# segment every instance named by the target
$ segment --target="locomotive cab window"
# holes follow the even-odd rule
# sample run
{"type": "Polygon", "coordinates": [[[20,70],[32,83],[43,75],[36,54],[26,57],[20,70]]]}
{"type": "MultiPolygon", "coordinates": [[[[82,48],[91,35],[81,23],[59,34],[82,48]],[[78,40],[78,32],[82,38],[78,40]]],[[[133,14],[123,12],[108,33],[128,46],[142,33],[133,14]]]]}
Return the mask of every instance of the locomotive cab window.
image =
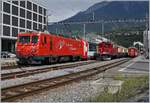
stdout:
{"type": "Polygon", "coordinates": [[[32,43],[34,43],[34,44],[38,42],[38,36],[32,36],[32,43]]]}
{"type": "Polygon", "coordinates": [[[23,44],[26,43],[30,43],[30,36],[20,36],[19,38],[19,42],[23,44]]]}

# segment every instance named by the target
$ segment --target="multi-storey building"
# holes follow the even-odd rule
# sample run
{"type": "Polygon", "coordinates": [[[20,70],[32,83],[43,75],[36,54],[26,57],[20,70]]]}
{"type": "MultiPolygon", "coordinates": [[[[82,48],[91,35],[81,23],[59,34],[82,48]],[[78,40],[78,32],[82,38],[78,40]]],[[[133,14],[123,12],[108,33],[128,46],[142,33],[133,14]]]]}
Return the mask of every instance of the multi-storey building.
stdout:
{"type": "Polygon", "coordinates": [[[1,50],[4,51],[9,51],[14,52],[15,50],[15,43],[17,38],[17,34],[20,32],[34,31],[41,30],[47,26],[47,11],[46,7],[41,4],[40,0],[0,0],[0,28],[1,46],[1,50]]]}

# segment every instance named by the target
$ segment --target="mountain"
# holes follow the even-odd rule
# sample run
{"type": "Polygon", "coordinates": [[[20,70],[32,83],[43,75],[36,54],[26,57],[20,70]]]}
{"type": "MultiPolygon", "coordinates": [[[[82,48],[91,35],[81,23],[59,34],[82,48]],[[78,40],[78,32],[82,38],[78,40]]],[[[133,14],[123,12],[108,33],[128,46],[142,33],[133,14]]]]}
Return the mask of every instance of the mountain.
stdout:
{"type": "Polygon", "coordinates": [[[103,1],[105,2],[101,2],[94,5],[87,9],[86,11],[80,12],[74,16],[66,20],[63,21],[89,21],[93,19],[93,14],[94,12],[95,20],[103,20],[101,19],[105,20],[120,19],[124,19],[141,18],[145,18],[146,14],[147,12],[148,14],[148,1],[111,1],[113,2],[103,1]]]}
{"type": "MultiPolygon", "coordinates": [[[[138,19],[145,18],[147,13],[149,13],[148,9],[149,9],[148,5],[148,1],[104,1],[93,5],[86,10],[82,12],[80,12],[73,16],[61,22],[82,22],[91,21],[93,20],[93,16],[94,14],[94,19],[95,21],[102,20],[108,20],[125,19],[138,19]]],[[[83,31],[83,25],[63,25],[59,26],[53,25],[49,25],[49,30],[53,32],[54,32],[57,30],[55,29],[56,27],[59,32],[63,30],[63,32],[72,31],[83,31]]],[[[105,27],[105,31],[108,31],[113,30],[117,28],[124,27],[128,27],[132,25],[132,26],[139,25],[137,23],[134,25],[134,23],[122,23],[118,24],[116,23],[114,24],[106,24],[105,27]]],[[[86,32],[101,32],[101,24],[88,24],[86,27],[86,32]]]]}

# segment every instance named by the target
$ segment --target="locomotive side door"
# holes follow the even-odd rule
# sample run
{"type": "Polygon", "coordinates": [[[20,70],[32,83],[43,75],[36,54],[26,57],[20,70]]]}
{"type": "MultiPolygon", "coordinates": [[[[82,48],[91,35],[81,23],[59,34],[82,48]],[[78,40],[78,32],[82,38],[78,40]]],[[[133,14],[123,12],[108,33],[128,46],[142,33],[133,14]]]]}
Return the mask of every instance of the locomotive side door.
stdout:
{"type": "Polygon", "coordinates": [[[42,55],[46,55],[44,56],[48,55],[48,42],[47,44],[48,40],[48,39],[46,35],[42,35],[41,38],[41,49],[42,55]]]}
{"type": "Polygon", "coordinates": [[[49,42],[49,50],[52,51],[53,45],[52,41],[52,37],[50,35],[49,42]]]}

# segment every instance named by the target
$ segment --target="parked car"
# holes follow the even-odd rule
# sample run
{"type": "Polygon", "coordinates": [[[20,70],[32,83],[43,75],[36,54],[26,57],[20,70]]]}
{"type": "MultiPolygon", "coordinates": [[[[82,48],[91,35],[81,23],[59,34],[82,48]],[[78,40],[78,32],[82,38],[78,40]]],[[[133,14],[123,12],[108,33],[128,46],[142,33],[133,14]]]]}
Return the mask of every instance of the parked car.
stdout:
{"type": "Polygon", "coordinates": [[[16,56],[16,54],[9,52],[8,54],[10,58],[15,58],[16,56]]]}
{"type": "Polygon", "coordinates": [[[1,54],[1,58],[9,58],[8,52],[4,51],[2,51],[1,54]]]}
{"type": "Polygon", "coordinates": [[[16,56],[16,55],[10,52],[4,51],[2,51],[1,54],[1,58],[15,58],[16,56]]]}

